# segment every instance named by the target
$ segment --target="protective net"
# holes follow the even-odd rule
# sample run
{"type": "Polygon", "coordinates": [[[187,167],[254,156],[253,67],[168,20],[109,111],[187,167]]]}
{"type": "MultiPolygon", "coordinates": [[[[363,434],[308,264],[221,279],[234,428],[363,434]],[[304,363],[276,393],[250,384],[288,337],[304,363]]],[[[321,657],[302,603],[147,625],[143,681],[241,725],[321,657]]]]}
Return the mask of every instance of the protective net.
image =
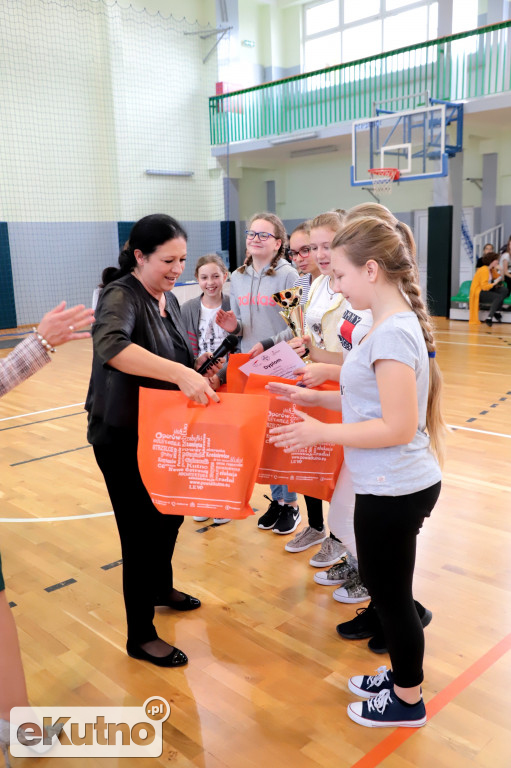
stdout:
{"type": "Polygon", "coordinates": [[[126,239],[133,222],[148,213],[163,212],[175,216],[189,232],[189,259],[181,280],[192,279],[195,262],[200,255],[221,249],[220,221],[224,218],[222,170],[210,156],[208,97],[215,92],[216,60],[214,53],[203,63],[216,38],[201,39],[201,26],[189,22],[97,0],[1,0],[0,9],[0,257],[3,315],[14,305],[15,323],[3,322],[3,327],[32,323],[62,299],[89,304],[104,267],[116,263],[120,244],[126,239]],[[9,262],[13,271],[9,294],[9,262]]]}

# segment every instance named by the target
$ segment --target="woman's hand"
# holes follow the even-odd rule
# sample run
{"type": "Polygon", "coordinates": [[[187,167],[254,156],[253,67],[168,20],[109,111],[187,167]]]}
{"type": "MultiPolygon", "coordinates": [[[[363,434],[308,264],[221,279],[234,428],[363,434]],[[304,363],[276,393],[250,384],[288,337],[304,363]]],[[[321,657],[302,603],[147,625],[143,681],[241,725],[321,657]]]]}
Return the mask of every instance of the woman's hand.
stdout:
{"type": "Polygon", "coordinates": [[[217,325],[218,325],[229,333],[233,333],[236,329],[238,325],[237,318],[232,310],[226,311],[220,308],[216,316],[215,321],[217,325]]]}
{"type": "Polygon", "coordinates": [[[208,378],[199,374],[192,369],[185,366],[180,366],[179,372],[175,378],[175,382],[181,391],[191,400],[200,404],[208,405],[210,400],[220,403],[220,399],[210,386],[208,378]]]}
{"type": "Polygon", "coordinates": [[[278,382],[269,382],[265,387],[272,393],[277,395],[277,399],[293,403],[298,405],[311,407],[319,405],[318,393],[314,390],[278,382]]]}
{"type": "Polygon", "coordinates": [[[301,420],[290,424],[274,428],[270,430],[269,442],[277,447],[283,448],[285,453],[290,453],[319,443],[324,442],[323,433],[326,425],[319,421],[300,411],[296,410],[295,413],[301,420]]]}
{"type": "Polygon", "coordinates": [[[260,354],[264,351],[264,348],[261,342],[257,342],[249,351],[250,358],[254,358],[260,354]]]}
{"type": "Polygon", "coordinates": [[[94,313],[92,309],[86,309],[84,305],[78,305],[66,310],[66,304],[65,300],[56,307],[44,315],[37,328],[37,332],[53,347],[59,346],[71,340],[77,340],[90,337],[90,332],[78,331],[78,329],[88,326],[94,322],[94,313]]]}

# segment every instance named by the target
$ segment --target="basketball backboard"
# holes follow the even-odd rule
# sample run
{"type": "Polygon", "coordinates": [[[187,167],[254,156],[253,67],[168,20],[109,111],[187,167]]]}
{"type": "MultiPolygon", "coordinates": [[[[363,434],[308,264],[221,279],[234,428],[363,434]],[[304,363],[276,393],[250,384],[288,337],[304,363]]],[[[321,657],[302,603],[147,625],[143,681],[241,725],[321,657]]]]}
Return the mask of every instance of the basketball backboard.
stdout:
{"type": "Polygon", "coordinates": [[[446,176],[448,172],[448,156],[446,152],[446,109],[443,103],[411,110],[387,113],[381,112],[376,117],[354,121],[352,131],[352,155],[351,182],[352,186],[372,185],[369,169],[378,168],[397,168],[400,172],[398,181],[409,181],[446,176]]]}

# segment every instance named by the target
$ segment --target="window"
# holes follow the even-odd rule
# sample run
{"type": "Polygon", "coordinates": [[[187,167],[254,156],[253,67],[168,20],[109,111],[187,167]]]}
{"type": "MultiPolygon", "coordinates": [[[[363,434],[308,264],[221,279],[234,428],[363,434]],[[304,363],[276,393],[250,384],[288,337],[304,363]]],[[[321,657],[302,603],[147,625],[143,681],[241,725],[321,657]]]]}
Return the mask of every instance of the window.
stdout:
{"type": "Polygon", "coordinates": [[[306,8],[305,15],[305,27],[307,36],[313,35],[324,32],[339,25],[339,5],[338,0],[329,0],[320,4],[316,4],[306,8]]]}
{"type": "MultiPolygon", "coordinates": [[[[311,71],[367,57],[398,48],[420,43],[438,37],[438,0],[318,0],[304,4],[303,72],[311,71]]],[[[467,30],[473,17],[473,7],[477,8],[477,0],[454,0],[454,19],[461,17],[457,25],[464,24],[467,30]]]]}

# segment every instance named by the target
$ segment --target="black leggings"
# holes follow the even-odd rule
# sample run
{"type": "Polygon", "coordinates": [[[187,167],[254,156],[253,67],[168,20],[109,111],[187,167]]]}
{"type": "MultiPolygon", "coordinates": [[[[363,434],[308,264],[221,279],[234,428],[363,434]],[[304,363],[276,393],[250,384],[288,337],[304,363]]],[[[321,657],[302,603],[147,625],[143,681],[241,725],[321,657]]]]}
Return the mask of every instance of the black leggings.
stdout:
{"type": "Polygon", "coordinates": [[[309,526],[317,530],[322,530],[324,526],[323,513],[323,503],[321,499],[317,499],[306,495],[304,497],[306,503],[309,526]]]}
{"type": "Polygon", "coordinates": [[[414,602],[412,588],[416,551],[416,539],[425,518],[429,516],[439,497],[441,482],[424,490],[403,496],[392,497],[356,494],[354,522],[360,577],[368,590],[381,623],[391,660],[394,680],[399,687],[409,688],[420,684],[423,679],[424,633],[414,602]]]}
{"type": "Polygon", "coordinates": [[[153,504],[140,476],[137,459],[137,437],[133,439],[107,446],[93,446],[97,463],[104,476],[120,536],[123,562],[123,589],[127,619],[128,642],[138,645],[156,639],[157,633],[153,623],[155,605],[170,597],[173,586],[172,557],[179,529],[184,518],[179,516],[161,514],[153,504]]]}

